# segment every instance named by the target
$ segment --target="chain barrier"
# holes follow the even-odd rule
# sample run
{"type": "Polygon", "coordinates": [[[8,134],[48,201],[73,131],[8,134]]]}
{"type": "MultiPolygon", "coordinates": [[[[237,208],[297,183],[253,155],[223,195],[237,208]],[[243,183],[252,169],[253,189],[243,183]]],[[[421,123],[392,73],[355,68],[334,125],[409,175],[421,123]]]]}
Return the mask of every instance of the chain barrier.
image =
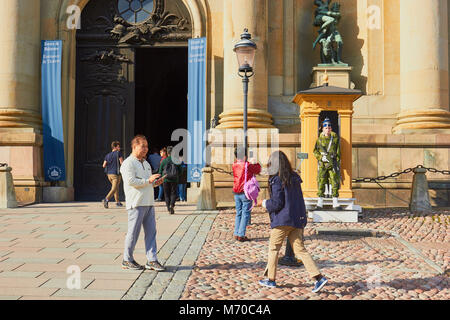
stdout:
{"type": "MultiPolygon", "coordinates": [[[[431,173],[440,173],[446,175],[450,175],[450,170],[440,170],[433,168],[429,168],[419,165],[414,168],[409,168],[399,172],[396,172],[386,176],[381,176],[374,178],[365,178],[353,179],[352,182],[356,183],[361,182],[372,183],[376,183],[380,188],[384,189],[392,195],[395,198],[409,205],[409,202],[405,201],[405,200],[398,197],[390,192],[378,182],[391,178],[395,178],[401,175],[410,173],[417,169],[424,169],[431,173]]],[[[233,173],[220,168],[212,167],[210,168],[220,173],[229,175],[233,176],[233,173]]]]}
{"type": "Polygon", "coordinates": [[[220,168],[214,167],[209,167],[215,171],[219,172],[220,173],[229,175],[233,176],[233,173],[220,168]]]}
{"type": "Polygon", "coordinates": [[[412,172],[416,169],[424,169],[432,173],[440,173],[446,175],[450,175],[450,170],[440,170],[433,168],[428,168],[421,165],[419,165],[414,168],[409,168],[402,171],[393,173],[387,176],[381,176],[374,178],[367,178],[353,179],[352,182],[357,182],[376,183],[380,188],[386,190],[393,197],[407,204],[409,204],[409,202],[396,196],[387,189],[380,184],[379,182],[390,178],[394,178],[399,176],[403,174],[406,174],[412,172]]]}
{"type": "MultiPolygon", "coordinates": [[[[386,179],[395,178],[401,175],[410,173],[414,171],[416,169],[424,169],[431,173],[438,173],[446,175],[450,175],[450,170],[440,170],[433,168],[428,168],[421,165],[419,165],[413,168],[409,168],[399,172],[396,172],[386,176],[381,176],[374,178],[363,178],[353,179],[352,182],[357,183],[363,182],[368,183],[378,183],[378,182],[386,180],[386,179]]],[[[233,173],[220,168],[215,167],[211,167],[213,170],[223,174],[229,175],[233,176],[233,173]]]]}
{"type": "Polygon", "coordinates": [[[370,183],[378,183],[379,181],[383,181],[390,178],[395,178],[403,174],[406,174],[412,172],[416,169],[424,169],[432,173],[440,173],[446,175],[450,175],[450,170],[440,170],[433,168],[428,168],[421,165],[419,165],[414,168],[409,168],[402,171],[393,173],[387,176],[381,176],[374,178],[364,178],[352,179],[352,182],[357,183],[361,182],[370,183]]]}
{"type": "MultiPolygon", "coordinates": [[[[396,172],[386,176],[381,176],[374,178],[365,178],[353,179],[352,182],[357,183],[361,182],[370,183],[376,183],[380,188],[384,189],[392,195],[395,198],[409,205],[409,202],[406,201],[389,192],[386,188],[382,186],[379,182],[391,178],[395,178],[401,175],[410,173],[417,169],[424,169],[431,173],[440,173],[446,175],[450,175],[450,170],[440,170],[433,168],[429,168],[419,165],[414,168],[409,168],[399,172],[396,172]]],[[[220,173],[229,175],[233,176],[233,173],[220,168],[212,167],[210,168],[220,173]]]]}

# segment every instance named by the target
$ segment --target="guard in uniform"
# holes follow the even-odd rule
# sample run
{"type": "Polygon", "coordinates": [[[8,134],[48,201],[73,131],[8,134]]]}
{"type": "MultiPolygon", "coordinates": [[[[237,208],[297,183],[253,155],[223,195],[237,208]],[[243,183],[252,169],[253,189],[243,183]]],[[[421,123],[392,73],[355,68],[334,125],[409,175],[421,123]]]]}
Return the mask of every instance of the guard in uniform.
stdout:
{"type": "Polygon", "coordinates": [[[339,206],[338,201],[341,177],[340,170],[340,139],[336,133],[332,131],[330,118],[326,118],[323,122],[322,127],[322,131],[316,143],[314,150],[314,155],[318,161],[318,195],[319,199],[317,207],[322,208],[323,206],[323,199],[325,191],[325,185],[331,184],[333,201],[333,208],[338,208],[339,206]]]}

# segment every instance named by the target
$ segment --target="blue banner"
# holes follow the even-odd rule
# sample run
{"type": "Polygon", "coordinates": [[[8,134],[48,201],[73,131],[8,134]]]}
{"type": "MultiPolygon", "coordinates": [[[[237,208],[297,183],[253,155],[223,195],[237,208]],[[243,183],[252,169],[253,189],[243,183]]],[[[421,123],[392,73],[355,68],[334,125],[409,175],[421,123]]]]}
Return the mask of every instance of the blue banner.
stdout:
{"type": "Polygon", "coordinates": [[[200,182],[201,178],[202,168],[205,167],[205,160],[204,155],[206,144],[204,135],[206,131],[206,55],[207,43],[206,38],[189,39],[188,66],[188,129],[189,133],[188,142],[188,182],[200,182]]]}
{"type": "Polygon", "coordinates": [[[66,176],[64,152],[64,141],[62,115],[61,94],[61,71],[62,49],[62,40],[56,40],[52,41],[42,40],[41,78],[42,100],[43,143],[44,141],[44,169],[45,181],[62,181],[66,180],[66,176]]]}

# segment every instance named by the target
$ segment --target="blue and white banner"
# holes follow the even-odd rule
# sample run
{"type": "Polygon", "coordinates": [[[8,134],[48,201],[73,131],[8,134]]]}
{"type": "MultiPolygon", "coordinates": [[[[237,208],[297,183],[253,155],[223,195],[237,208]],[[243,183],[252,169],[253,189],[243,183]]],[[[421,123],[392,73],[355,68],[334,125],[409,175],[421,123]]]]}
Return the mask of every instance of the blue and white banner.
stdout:
{"type": "Polygon", "coordinates": [[[188,144],[188,182],[200,182],[201,178],[202,168],[205,167],[205,161],[204,154],[206,146],[205,136],[206,128],[206,57],[207,43],[206,38],[189,39],[188,66],[188,129],[189,133],[188,144]]]}
{"type": "Polygon", "coordinates": [[[44,144],[44,173],[46,181],[62,181],[66,180],[66,176],[64,152],[64,141],[62,115],[61,94],[61,71],[62,49],[62,40],[56,40],[52,41],[42,40],[41,79],[42,103],[43,140],[44,144]]]}

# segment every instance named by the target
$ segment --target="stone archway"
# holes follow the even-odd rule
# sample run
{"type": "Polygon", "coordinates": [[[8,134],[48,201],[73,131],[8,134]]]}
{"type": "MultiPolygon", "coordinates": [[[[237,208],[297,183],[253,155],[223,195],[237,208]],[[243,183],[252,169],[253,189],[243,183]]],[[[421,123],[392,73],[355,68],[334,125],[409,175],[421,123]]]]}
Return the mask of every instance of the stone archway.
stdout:
{"type": "MultiPolygon", "coordinates": [[[[65,154],[67,165],[67,187],[72,188],[74,185],[74,164],[75,160],[74,156],[75,138],[75,101],[76,95],[75,90],[76,68],[76,30],[68,30],[67,25],[67,21],[68,15],[66,11],[70,5],[78,5],[82,11],[91,0],[60,0],[59,4],[55,6],[57,20],[57,24],[55,38],[63,40],[63,57],[62,80],[62,95],[63,109],[64,133],[66,142],[65,145],[65,154]]],[[[205,37],[207,32],[208,10],[208,6],[205,0],[180,0],[184,5],[189,13],[192,26],[192,38],[201,37],[205,37]]]]}
{"type": "MultiPolygon", "coordinates": [[[[68,186],[76,187],[75,194],[78,199],[88,199],[78,195],[80,180],[92,181],[81,183],[87,188],[95,180],[93,172],[103,174],[101,168],[94,168],[101,161],[100,157],[106,150],[95,153],[96,146],[88,146],[84,149],[80,148],[84,141],[93,142],[85,136],[92,125],[80,127],[86,117],[92,122],[92,115],[81,114],[82,121],[75,119],[80,118],[80,105],[85,110],[108,108],[116,113],[108,116],[112,119],[109,124],[97,117],[96,126],[109,128],[119,122],[116,129],[123,144],[127,144],[133,134],[134,101],[133,92],[135,93],[133,68],[138,48],[147,48],[170,46],[187,46],[187,40],[204,32],[204,21],[195,1],[178,0],[178,2],[163,0],[153,0],[153,15],[139,21],[127,21],[127,16],[118,14],[120,10],[125,11],[120,0],[98,0],[94,2],[80,0],[78,4],[82,10],[81,29],[76,32],[60,32],[61,38],[70,37],[64,43],[69,62],[63,73],[63,83],[67,72],[68,80],[63,90],[63,97],[66,101],[66,118],[68,173],[68,186]],[[74,91],[80,82],[76,77],[76,70],[82,70],[79,74],[87,75],[81,83],[90,82],[88,86],[83,86],[82,90],[74,91]],[[82,154],[89,154],[83,161],[76,157],[82,154]],[[80,51],[81,43],[85,48],[80,51]],[[93,73],[96,68],[98,73],[93,73]],[[84,167],[80,169],[82,162],[84,167]]],[[[105,140],[111,140],[111,136],[105,136],[100,145],[108,145],[105,140]]],[[[67,28],[64,21],[59,21],[63,30],[67,28]]],[[[136,0],[136,4],[152,2],[136,0]]],[[[93,186],[91,191],[99,189],[93,186]]],[[[65,12],[62,5],[61,12],[65,12]]]]}

